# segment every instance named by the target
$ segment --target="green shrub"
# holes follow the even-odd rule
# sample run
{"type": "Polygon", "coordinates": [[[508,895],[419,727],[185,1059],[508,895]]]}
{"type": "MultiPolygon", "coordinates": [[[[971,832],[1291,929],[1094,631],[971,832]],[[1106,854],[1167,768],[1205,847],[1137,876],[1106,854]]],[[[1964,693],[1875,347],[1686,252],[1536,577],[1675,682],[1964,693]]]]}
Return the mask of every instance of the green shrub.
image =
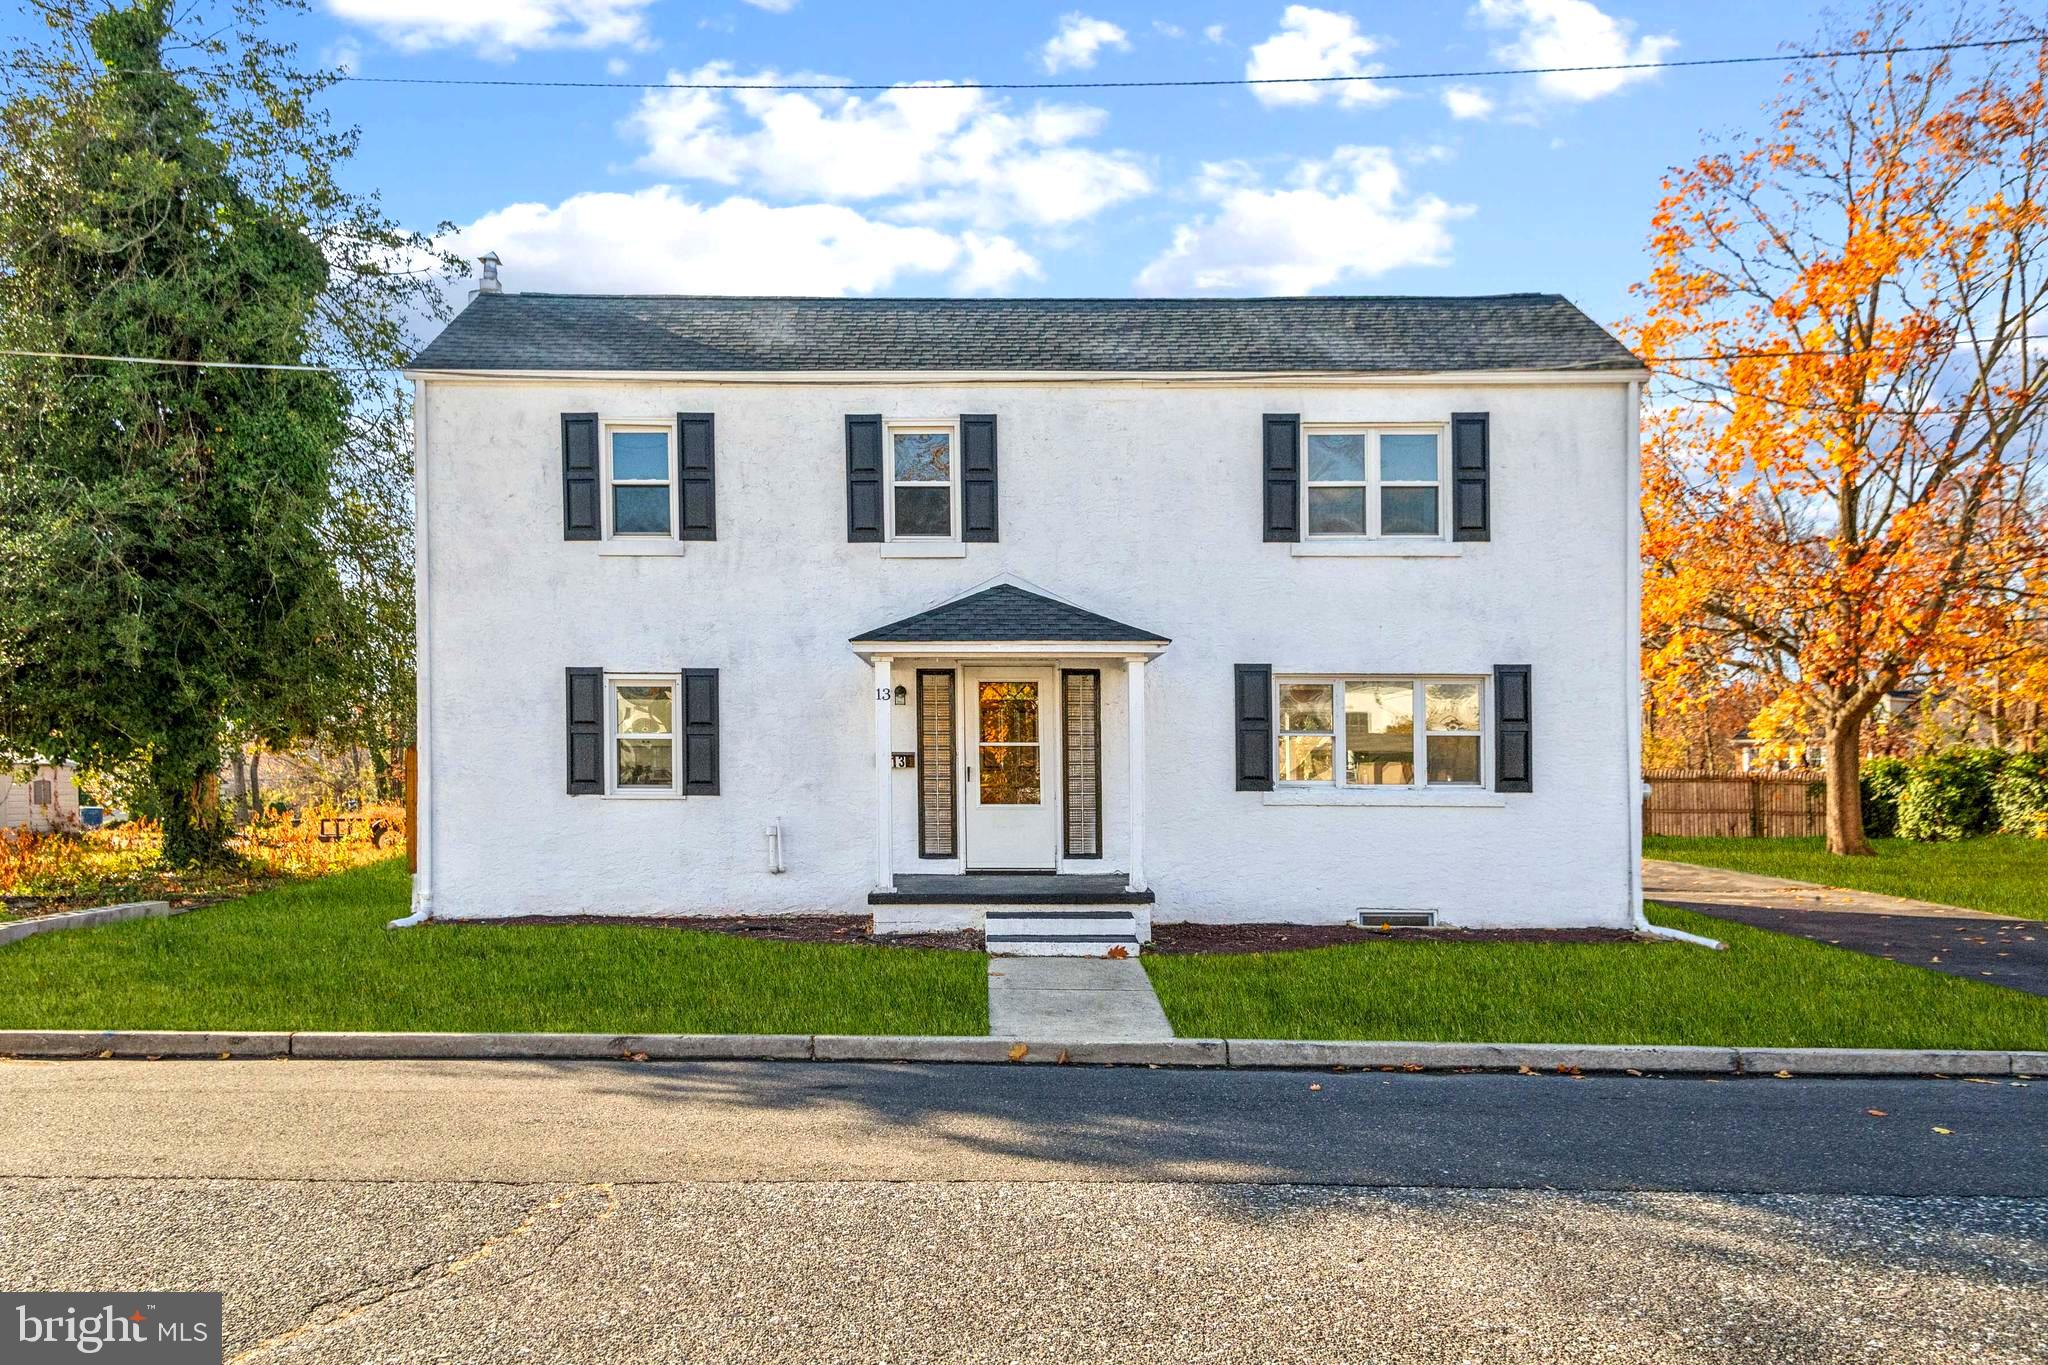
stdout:
{"type": "Polygon", "coordinates": [[[1999,829],[2007,833],[2048,838],[2048,753],[2021,753],[2010,755],[1992,783],[1993,801],[1999,829]]]}
{"type": "Polygon", "coordinates": [[[1897,834],[1910,840],[1949,841],[1990,833],[1997,827],[1997,814],[1993,804],[1992,784],[2006,756],[2003,751],[1957,747],[1917,761],[1898,803],[1897,834]]]}
{"type": "Polygon", "coordinates": [[[1860,786],[1864,831],[1868,837],[1891,837],[1897,833],[1899,800],[1912,774],[1912,766],[1903,759],[1892,757],[1875,757],[1863,761],[1860,771],[1860,786]]]}

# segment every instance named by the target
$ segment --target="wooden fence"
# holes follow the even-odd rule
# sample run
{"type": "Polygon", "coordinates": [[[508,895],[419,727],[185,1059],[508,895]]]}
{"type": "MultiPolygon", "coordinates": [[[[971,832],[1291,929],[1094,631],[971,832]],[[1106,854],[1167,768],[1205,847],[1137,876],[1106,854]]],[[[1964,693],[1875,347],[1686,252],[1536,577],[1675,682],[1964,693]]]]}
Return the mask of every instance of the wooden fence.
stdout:
{"type": "Polygon", "coordinates": [[[1825,832],[1823,780],[1819,772],[1765,773],[1714,773],[1656,769],[1645,773],[1644,832],[1648,834],[1701,837],[1784,837],[1817,836],[1825,832]]]}

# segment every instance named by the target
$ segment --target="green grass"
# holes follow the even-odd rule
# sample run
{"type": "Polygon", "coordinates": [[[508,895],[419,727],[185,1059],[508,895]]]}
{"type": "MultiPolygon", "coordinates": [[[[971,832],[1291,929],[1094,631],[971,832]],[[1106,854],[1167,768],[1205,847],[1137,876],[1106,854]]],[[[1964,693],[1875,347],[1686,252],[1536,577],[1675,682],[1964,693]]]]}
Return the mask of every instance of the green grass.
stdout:
{"type": "Polygon", "coordinates": [[[1926,843],[1895,839],[1874,840],[1875,858],[1838,857],[1825,852],[1824,841],[1816,838],[1749,839],[1649,836],[1643,841],[1646,856],[1911,898],[2023,918],[2048,919],[2048,841],[2011,836],[1991,836],[1951,843],[1926,843]]]}
{"type": "Polygon", "coordinates": [[[408,882],[402,860],[393,860],[173,917],[48,934],[0,947],[0,1028],[295,1030],[981,1034],[987,1031],[984,959],[978,954],[905,948],[787,943],[633,925],[506,926],[434,924],[393,932],[383,923],[405,912],[408,882]]]}
{"type": "Polygon", "coordinates": [[[1145,955],[1142,960],[1177,1034],[1200,1037],[1871,1047],[2048,1048],[2048,1000],[1665,907],[1653,907],[1654,922],[1722,939],[1730,948],[1717,952],[1679,943],[1467,943],[1395,939],[1320,949],[1245,955],[1145,955]]]}

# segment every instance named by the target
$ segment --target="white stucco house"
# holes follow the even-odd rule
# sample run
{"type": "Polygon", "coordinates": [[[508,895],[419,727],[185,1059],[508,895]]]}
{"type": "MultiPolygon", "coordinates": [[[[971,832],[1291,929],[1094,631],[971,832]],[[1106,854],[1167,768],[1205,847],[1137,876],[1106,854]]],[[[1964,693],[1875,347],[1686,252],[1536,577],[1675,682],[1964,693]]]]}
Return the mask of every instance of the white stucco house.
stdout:
{"type": "Polygon", "coordinates": [[[416,358],[421,811],[415,916],[873,913],[879,930],[986,925],[992,943],[1142,941],[1153,920],[1341,923],[1414,917],[1459,926],[1630,926],[1638,919],[1637,359],[1559,296],[1206,300],[950,300],[575,296],[502,292],[490,277],[478,297],[416,358]]]}

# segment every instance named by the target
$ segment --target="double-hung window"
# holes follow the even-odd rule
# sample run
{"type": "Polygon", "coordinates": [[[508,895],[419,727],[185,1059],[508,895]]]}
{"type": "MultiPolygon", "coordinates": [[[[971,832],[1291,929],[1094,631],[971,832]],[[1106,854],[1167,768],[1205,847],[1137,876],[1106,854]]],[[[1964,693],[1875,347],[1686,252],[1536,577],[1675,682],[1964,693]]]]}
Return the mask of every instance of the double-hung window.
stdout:
{"type": "Polygon", "coordinates": [[[676,778],[677,761],[676,722],[677,678],[673,675],[615,676],[607,679],[609,791],[617,795],[673,795],[679,790],[676,778]]]}
{"type": "Polygon", "coordinates": [[[1282,784],[1330,784],[1342,787],[1478,786],[1482,779],[1483,688],[1478,678],[1291,677],[1278,680],[1277,777],[1282,784]]]}
{"type": "Polygon", "coordinates": [[[888,504],[890,540],[951,540],[957,538],[958,510],[957,428],[953,423],[905,423],[887,424],[890,485],[888,504]]]}
{"type": "Polygon", "coordinates": [[[1441,538],[1443,521],[1443,433],[1436,427],[1399,428],[1319,425],[1306,429],[1305,527],[1310,538],[1441,538]]]}
{"type": "Polygon", "coordinates": [[[674,521],[674,492],[672,431],[664,426],[616,424],[606,429],[607,515],[611,537],[672,537],[674,521]]]}

